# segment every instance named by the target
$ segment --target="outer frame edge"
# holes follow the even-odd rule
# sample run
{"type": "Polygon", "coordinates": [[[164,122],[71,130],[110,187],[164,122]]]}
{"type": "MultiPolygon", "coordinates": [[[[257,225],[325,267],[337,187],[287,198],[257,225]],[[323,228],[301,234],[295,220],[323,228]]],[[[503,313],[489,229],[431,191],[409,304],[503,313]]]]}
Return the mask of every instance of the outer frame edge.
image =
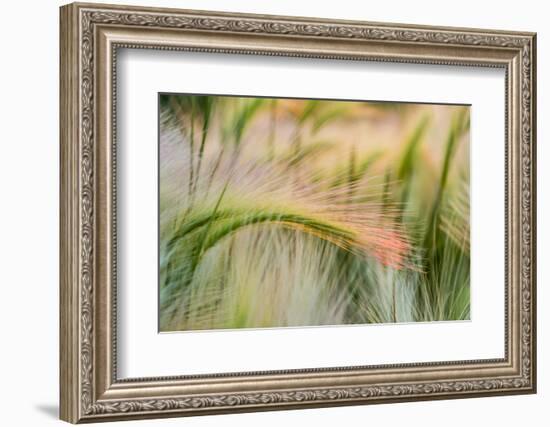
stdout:
{"type": "Polygon", "coordinates": [[[59,397],[59,418],[64,421],[75,423],[79,421],[79,347],[78,272],[78,146],[78,65],[77,61],[78,47],[78,39],[77,35],[78,23],[75,5],[60,6],[59,13],[60,30],[59,39],[60,58],[59,67],[59,91],[60,112],[59,123],[60,145],[59,153],[60,165],[60,199],[59,203],[60,215],[59,229],[60,265],[59,299],[60,305],[59,334],[59,362],[60,366],[59,375],[60,382],[59,397]]]}

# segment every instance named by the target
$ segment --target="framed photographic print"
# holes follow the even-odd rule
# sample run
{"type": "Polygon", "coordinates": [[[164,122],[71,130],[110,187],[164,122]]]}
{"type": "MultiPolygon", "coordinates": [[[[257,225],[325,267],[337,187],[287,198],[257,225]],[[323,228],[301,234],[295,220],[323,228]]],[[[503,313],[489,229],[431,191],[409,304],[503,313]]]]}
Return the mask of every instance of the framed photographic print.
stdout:
{"type": "Polygon", "coordinates": [[[85,422],[525,393],[536,391],[536,330],[535,33],[435,27],[73,3],[61,8],[61,352],[61,419],[74,423],[85,422]]]}

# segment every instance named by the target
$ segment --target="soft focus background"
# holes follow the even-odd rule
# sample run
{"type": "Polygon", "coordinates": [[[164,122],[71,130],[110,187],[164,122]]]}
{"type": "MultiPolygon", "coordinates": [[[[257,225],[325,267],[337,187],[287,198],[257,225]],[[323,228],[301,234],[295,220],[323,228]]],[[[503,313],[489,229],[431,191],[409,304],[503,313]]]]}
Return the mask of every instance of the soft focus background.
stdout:
{"type": "Polygon", "coordinates": [[[405,103],[258,98],[162,94],[160,100],[160,329],[164,331],[182,330],[454,320],[468,319],[470,310],[469,195],[469,107],[405,103]]]}
{"type": "MultiPolygon", "coordinates": [[[[2,206],[0,213],[0,320],[2,336],[0,363],[2,423],[11,426],[60,426],[65,424],[57,420],[58,386],[58,73],[58,7],[65,2],[54,0],[31,0],[24,2],[7,2],[2,9],[4,19],[0,28],[3,52],[0,85],[1,126],[0,195],[2,206]]],[[[549,80],[550,68],[550,31],[546,4],[537,0],[513,1],[491,1],[465,0],[451,4],[434,0],[371,2],[340,0],[336,2],[315,2],[304,0],[280,0],[273,2],[242,0],[111,0],[112,3],[308,16],[331,18],[538,31],[538,188],[538,237],[539,258],[538,273],[540,310],[538,315],[539,391],[537,395],[512,396],[304,410],[255,413],[194,418],[123,422],[109,426],[137,426],[267,426],[402,425],[421,427],[456,427],[486,425],[509,426],[547,426],[550,401],[550,311],[545,309],[550,297],[550,267],[546,260],[550,253],[550,199],[548,192],[550,181],[550,146],[550,126],[545,118],[550,116],[549,80]]]]}

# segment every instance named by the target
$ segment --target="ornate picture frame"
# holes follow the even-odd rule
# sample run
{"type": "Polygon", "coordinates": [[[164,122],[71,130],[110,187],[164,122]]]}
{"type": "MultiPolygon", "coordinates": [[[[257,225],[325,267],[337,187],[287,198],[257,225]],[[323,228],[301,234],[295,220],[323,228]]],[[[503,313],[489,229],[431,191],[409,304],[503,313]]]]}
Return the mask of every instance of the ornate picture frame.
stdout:
{"type": "Polygon", "coordinates": [[[536,392],[536,114],[536,35],[532,33],[344,21],[76,3],[61,7],[60,120],[61,151],[60,288],[60,418],[72,423],[299,408],[530,393],[536,392]],[[166,50],[365,61],[492,67],[504,69],[506,75],[505,166],[506,205],[505,220],[506,261],[505,358],[498,359],[332,368],[177,377],[122,379],[117,378],[116,291],[116,123],[116,74],[117,48],[166,50]]]}

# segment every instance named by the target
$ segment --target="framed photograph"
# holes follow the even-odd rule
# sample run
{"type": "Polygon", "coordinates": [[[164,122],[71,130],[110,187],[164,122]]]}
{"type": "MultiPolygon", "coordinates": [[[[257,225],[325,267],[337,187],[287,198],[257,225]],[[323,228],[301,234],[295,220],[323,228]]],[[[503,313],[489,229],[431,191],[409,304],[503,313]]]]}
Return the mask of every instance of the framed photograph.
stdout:
{"type": "Polygon", "coordinates": [[[61,418],[71,423],[528,393],[536,391],[536,330],[535,33],[435,27],[73,3],[61,8],[61,217],[60,350],[61,418]]]}

